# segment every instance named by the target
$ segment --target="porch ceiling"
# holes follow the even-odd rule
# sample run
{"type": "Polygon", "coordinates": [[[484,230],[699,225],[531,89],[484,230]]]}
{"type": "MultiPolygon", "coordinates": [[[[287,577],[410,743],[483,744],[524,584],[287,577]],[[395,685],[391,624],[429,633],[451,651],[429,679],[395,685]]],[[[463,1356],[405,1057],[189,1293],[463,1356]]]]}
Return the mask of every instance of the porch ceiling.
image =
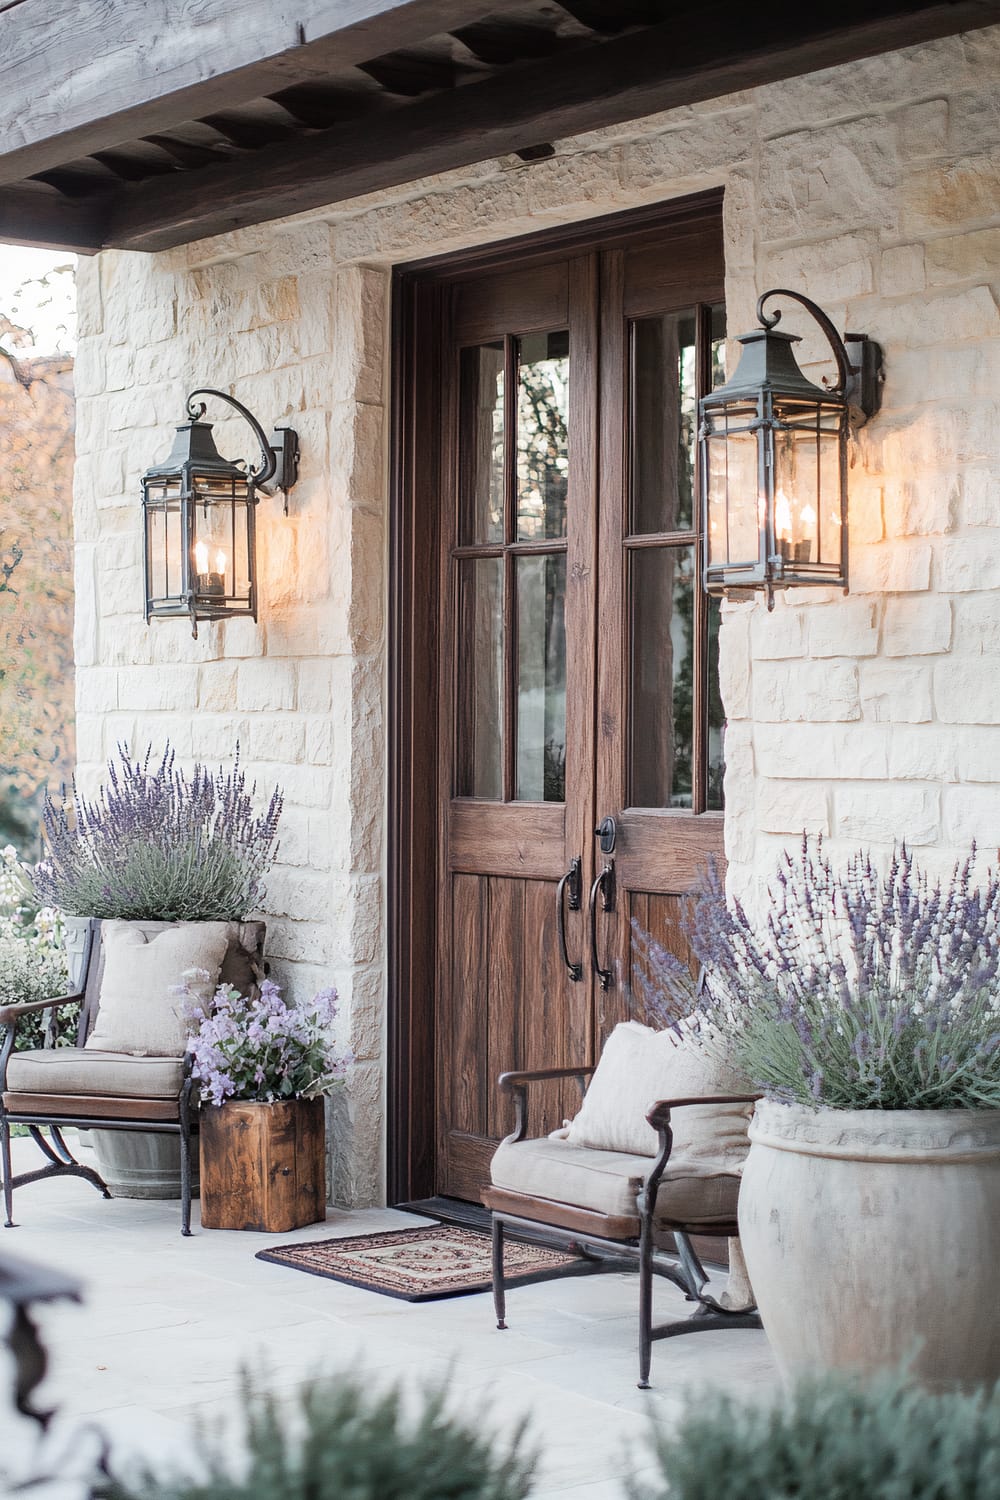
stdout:
{"type": "Polygon", "coordinates": [[[747,5],[741,0],[407,0],[298,0],[295,9],[263,0],[46,0],[0,0],[0,240],[92,252],[104,247],[155,250],[349,198],[498,155],[526,152],[560,137],[999,21],[1000,0],[918,4],[889,0],[841,0],[797,8],[747,5]]]}

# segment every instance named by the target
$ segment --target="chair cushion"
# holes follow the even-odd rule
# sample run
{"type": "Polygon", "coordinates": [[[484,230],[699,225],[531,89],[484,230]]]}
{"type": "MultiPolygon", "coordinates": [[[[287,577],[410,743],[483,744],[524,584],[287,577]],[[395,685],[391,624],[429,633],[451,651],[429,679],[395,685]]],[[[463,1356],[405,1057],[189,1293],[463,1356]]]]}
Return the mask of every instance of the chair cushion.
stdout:
{"type": "Polygon", "coordinates": [[[37,1094],[82,1095],[146,1098],[178,1097],[183,1082],[183,1059],[171,1057],[140,1057],[100,1051],[88,1048],[58,1048],[17,1052],[10,1057],[7,1075],[7,1087],[11,1092],[37,1094]]]}
{"type": "Polygon", "coordinates": [[[97,1019],[85,1047],[102,1051],[163,1058],[184,1056],[189,1030],[187,1018],[188,999],[171,991],[182,982],[185,972],[195,969],[207,972],[208,981],[195,987],[207,1002],[216,986],[229,941],[230,924],[223,922],[180,922],[154,932],[128,922],[108,920],[102,923],[103,969],[97,1019]]]}
{"type": "MultiPolygon", "coordinates": [[[[555,1136],[500,1144],[491,1161],[491,1180],[496,1187],[613,1216],[637,1215],[637,1196],[651,1165],[648,1156],[580,1147],[555,1136]]],[[[659,1226],[708,1226],[735,1220],[740,1175],[720,1172],[705,1174],[670,1161],[657,1193],[655,1221],[659,1226]]]]}
{"type": "MultiPolygon", "coordinates": [[[[658,1135],[645,1118],[650,1106],[662,1099],[747,1092],[747,1084],[713,1049],[693,1041],[680,1041],[672,1031],[655,1031],[634,1021],[617,1025],[605,1044],[577,1116],[568,1124],[567,1139],[571,1145],[649,1156],[657,1154],[658,1135]]],[[[710,1171],[739,1171],[748,1150],[747,1132],[753,1105],[693,1106],[676,1111],[670,1120],[674,1136],[672,1161],[693,1168],[698,1164],[710,1171]]]]}

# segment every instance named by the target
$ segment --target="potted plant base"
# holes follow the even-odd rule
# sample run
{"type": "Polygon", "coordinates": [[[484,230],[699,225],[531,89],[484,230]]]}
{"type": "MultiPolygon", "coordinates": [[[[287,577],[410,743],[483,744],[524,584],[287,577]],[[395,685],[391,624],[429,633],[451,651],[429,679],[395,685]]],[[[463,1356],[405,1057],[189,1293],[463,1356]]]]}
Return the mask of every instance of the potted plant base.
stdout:
{"type": "Polygon", "coordinates": [[[249,1230],[281,1233],[324,1220],[326,1203],[324,1099],[298,1099],[270,1103],[246,1100],[229,1100],[220,1105],[204,1105],[200,1113],[201,1168],[201,1222],[203,1228],[249,1230]]]}
{"type": "Polygon", "coordinates": [[[1000,1350],[995,1312],[995,1249],[1000,1237],[1000,1110],[817,1110],[763,1100],[757,1104],[739,1203],[740,1238],[764,1327],[783,1378],[829,1370],[906,1369],[926,1387],[937,1390],[993,1384],[1000,1376],[1000,1350]]]}

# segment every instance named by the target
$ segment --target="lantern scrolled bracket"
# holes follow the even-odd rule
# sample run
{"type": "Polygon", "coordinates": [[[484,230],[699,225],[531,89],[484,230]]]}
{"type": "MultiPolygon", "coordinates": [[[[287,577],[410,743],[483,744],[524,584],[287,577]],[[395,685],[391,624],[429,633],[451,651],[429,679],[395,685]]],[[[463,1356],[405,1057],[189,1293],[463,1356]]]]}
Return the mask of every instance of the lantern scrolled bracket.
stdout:
{"type": "Polygon", "coordinates": [[[814,301],[803,294],[787,288],[775,288],[761,294],[757,301],[756,316],[761,326],[768,330],[774,329],[781,320],[781,310],[777,308],[769,315],[764,312],[764,306],[772,297],[793,300],[807,310],[821,329],[829,344],[837,366],[838,377],[835,385],[830,386],[824,380],[824,387],[833,396],[842,398],[847,405],[852,428],[863,426],[879,409],[881,403],[882,369],[883,360],[881,347],[866,335],[846,333],[842,338],[831,319],[814,301]]]}

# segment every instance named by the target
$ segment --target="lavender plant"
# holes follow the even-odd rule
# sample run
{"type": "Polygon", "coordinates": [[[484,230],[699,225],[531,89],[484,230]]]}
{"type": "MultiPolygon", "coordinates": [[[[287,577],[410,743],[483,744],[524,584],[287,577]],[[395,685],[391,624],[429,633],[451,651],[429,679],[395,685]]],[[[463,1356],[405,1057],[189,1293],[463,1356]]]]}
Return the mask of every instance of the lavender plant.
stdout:
{"type": "Polygon", "coordinates": [[[191,971],[180,991],[188,996],[192,1031],[189,1048],[193,1058],[193,1076],[199,1081],[202,1102],[220,1105],[228,1099],[271,1102],[296,1098],[313,1098],[330,1093],[343,1079],[353,1059],[348,1052],[338,1050],[329,1033],[337,1014],[337,991],[332,988],[320,992],[308,1003],[287,1003],[274,981],[264,980],[258,994],[243,996],[232,986],[220,985],[207,1009],[193,985],[208,977],[201,971],[191,971]]]}
{"type": "Polygon", "coordinates": [[[158,766],[153,769],[151,748],[142,759],[132,759],[126,746],[119,746],[117,761],[109,761],[107,782],[93,803],[82,797],[74,787],[69,803],[46,800],[43,816],[47,853],[32,877],[39,901],[73,915],[134,920],[241,920],[263,900],[263,879],[275,856],[282,797],[276,789],[264,813],[254,813],[254,786],[248,786],[237,752],[232,772],[212,772],[199,764],[189,776],[177,767],[169,743],[158,766]]]}
{"type": "Polygon", "coordinates": [[[822,842],[804,839],[800,850],[783,856],[762,919],[754,920],[738,900],[728,900],[719,873],[712,866],[689,908],[684,928],[704,974],[700,985],[682,962],[636,927],[637,989],[650,1012],[675,1027],[681,1020],[709,1046],[724,1047],[754,1086],[774,1100],[845,1109],[1000,1108],[1000,877],[991,869],[974,882],[975,850],[956,866],[948,883],[931,883],[905,847],[896,849],[884,876],[862,850],[839,872],[824,853],[822,842]]]}

